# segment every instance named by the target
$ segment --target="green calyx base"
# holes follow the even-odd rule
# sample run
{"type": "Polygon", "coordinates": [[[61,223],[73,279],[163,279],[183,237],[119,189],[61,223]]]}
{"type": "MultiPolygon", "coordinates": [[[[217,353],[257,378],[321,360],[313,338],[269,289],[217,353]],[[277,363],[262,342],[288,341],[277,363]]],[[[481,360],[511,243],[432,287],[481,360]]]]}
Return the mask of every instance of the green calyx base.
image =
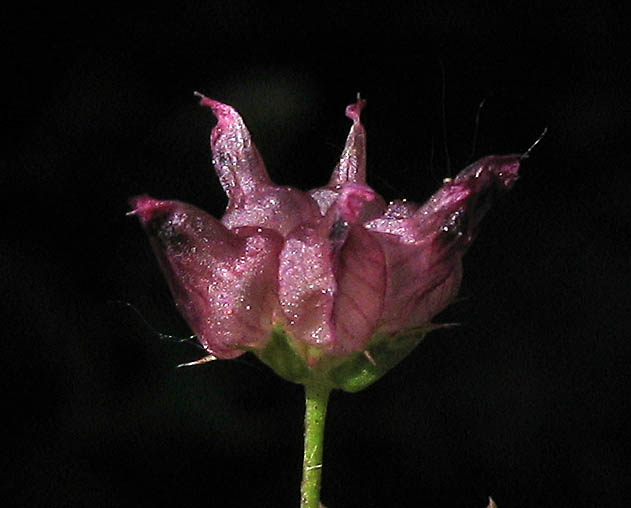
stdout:
{"type": "Polygon", "coordinates": [[[280,376],[290,381],[305,385],[317,384],[330,389],[339,389],[349,392],[357,392],[369,386],[381,377],[410,353],[423,339],[426,333],[440,326],[430,324],[426,327],[409,329],[394,335],[376,334],[363,351],[342,356],[325,354],[322,350],[296,342],[280,325],[273,329],[270,340],[264,348],[252,351],[260,360],[271,368],[280,376]]]}

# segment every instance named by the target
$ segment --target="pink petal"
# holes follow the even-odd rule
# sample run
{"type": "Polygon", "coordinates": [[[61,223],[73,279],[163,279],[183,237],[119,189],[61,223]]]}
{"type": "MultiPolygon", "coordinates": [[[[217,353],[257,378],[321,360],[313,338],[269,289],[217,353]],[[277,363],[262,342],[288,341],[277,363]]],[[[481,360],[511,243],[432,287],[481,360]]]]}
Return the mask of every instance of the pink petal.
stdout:
{"type": "Polygon", "coordinates": [[[359,223],[364,205],[374,199],[375,193],[367,187],[353,184],[344,185],[337,200],[318,225],[304,225],[293,232],[287,239],[280,257],[279,282],[279,299],[291,332],[298,338],[309,345],[319,347],[334,355],[361,349],[370,338],[381,313],[385,288],[385,268],[383,255],[377,242],[359,223]]]}
{"type": "Polygon", "coordinates": [[[337,269],[338,290],[335,305],[334,320],[337,326],[338,340],[336,353],[341,354],[363,350],[375,332],[383,311],[386,283],[386,263],[384,253],[378,241],[362,227],[358,225],[351,229],[346,242],[340,253],[337,269]]]}
{"type": "Polygon", "coordinates": [[[277,282],[278,254],[282,245],[282,238],[273,231],[247,228],[231,231],[211,216],[193,206],[175,201],[158,201],[145,195],[130,200],[135,209],[132,213],[138,216],[150,239],[155,253],[166,276],[177,306],[205,348],[212,354],[220,358],[233,358],[243,353],[243,348],[258,345],[267,340],[273,319],[272,315],[277,302],[277,282]]]}
{"type": "Polygon", "coordinates": [[[346,107],[346,116],[354,122],[348,135],[341,157],[330,179],[329,186],[333,187],[347,183],[366,184],[366,135],[365,130],[360,120],[361,112],[365,106],[366,101],[358,98],[357,102],[346,107]]]}
{"type": "Polygon", "coordinates": [[[213,129],[210,138],[213,157],[213,163],[223,188],[230,200],[240,200],[243,196],[256,190],[258,186],[271,183],[263,161],[241,117],[234,108],[199,94],[201,105],[210,107],[217,119],[217,123],[213,129]]]}
{"type": "Polygon", "coordinates": [[[306,193],[294,188],[269,185],[260,187],[245,197],[240,204],[230,203],[222,219],[223,224],[230,229],[246,226],[270,228],[285,237],[300,224],[316,222],[321,217],[316,203],[306,193]]]}
{"type": "Polygon", "coordinates": [[[456,296],[461,280],[461,257],[477,235],[479,223],[488,209],[495,194],[508,190],[518,178],[519,155],[486,157],[466,168],[452,180],[448,179],[426,204],[415,210],[413,206],[399,202],[391,206],[383,217],[369,222],[365,226],[379,241],[386,255],[389,276],[382,322],[393,331],[401,328],[426,324],[456,296]]]}
{"type": "Polygon", "coordinates": [[[211,147],[213,154],[213,163],[222,185],[229,198],[229,204],[221,223],[230,229],[246,226],[270,228],[285,236],[299,224],[316,220],[319,216],[317,205],[308,195],[294,188],[276,186],[270,179],[262,159],[240,115],[230,106],[198,94],[201,98],[200,103],[211,108],[218,121],[211,134],[211,147]]]}
{"type": "MultiPolygon", "coordinates": [[[[308,193],[318,204],[321,214],[325,215],[338,197],[341,186],[348,183],[366,185],[366,132],[360,121],[361,112],[365,106],[366,101],[358,98],[356,103],[346,106],[346,116],[353,121],[352,125],[339,161],[334,170],[328,186],[312,190],[308,193]]],[[[381,197],[375,194],[375,199],[366,205],[363,210],[362,222],[381,216],[385,203],[381,197]]]]}
{"type": "Polygon", "coordinates": [[[317,347],[330,347],[334,340],[334,327],[332,321],[333,300],[337,287],[332,268],[330,248],[314,226],[302,226],[291,233],[287,239],[280,255],[279,274],[279,301],[288,323],[289,330],[298,341],[317,347]]]}
{"type": "Polygon", "coordinates": [[[410,244],[403,243],[396,236],[378,235],[379,242],[385,254],[386,264],[388,268],[388,281],[383,312],[380,321],[380,327],[388,331],[393,332],[412,327],[428,324],[434,316],[448,305],[457,295],[461,279],[461,254],[453,256],[445,255],[444,251],[436,250],[431,239],[410,244]]]}

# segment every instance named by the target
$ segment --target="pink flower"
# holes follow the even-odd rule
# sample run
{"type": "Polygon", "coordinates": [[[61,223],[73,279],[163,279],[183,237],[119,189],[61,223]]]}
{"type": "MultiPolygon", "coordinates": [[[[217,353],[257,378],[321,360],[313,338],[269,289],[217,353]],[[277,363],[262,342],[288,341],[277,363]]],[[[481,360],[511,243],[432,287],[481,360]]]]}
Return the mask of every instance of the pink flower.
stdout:
{"type": "Polygon", "coordinates": [[[218,120],[210,139],[214,167],[230,202],[221,221],[193,206],[176,201],[162,201],[143,195],[130,200],[150,239],[178,307],[209,354],[218,358],[234,358],[251,349],[284,376],[294,380],[342,365],[351,356],[362,370],[378,364],[382,371],[390,361],[384,359],[394,351],[404,350],[404,356],[432,326],[431,319],[454,299],[461,283],[461,258],[476,235],[481,220],[495,195],[511,188],[518,176],[519,155],[489,156],[475,162],[452,179],[446,179],[443,186],[422,206],[403,200],[388,204],[366,184],[365,130],[360,121],[363,99],[347,107],[346,114],[353,123],[340,159],[327,186],[306,192],[273,183],[241,117],[232,107],[200,95],[202,105],[210,107],[218,120]],[[289,356],[300,363],[300,374],[287,374],[269,352],[289,356]],[[274,334],[284,336],[283,354],[274,344],[274,334]],[[413,331],[414,341],[404,339],[413,331]]]}

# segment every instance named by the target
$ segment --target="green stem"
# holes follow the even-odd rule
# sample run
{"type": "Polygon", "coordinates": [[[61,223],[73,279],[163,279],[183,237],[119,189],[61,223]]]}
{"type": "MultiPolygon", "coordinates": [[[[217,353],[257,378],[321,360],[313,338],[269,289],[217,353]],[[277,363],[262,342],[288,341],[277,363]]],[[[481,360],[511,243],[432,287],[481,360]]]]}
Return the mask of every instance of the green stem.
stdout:
{"type": "Polygon", "coordinates": [[[303,477],[301,487],[301,508],[319,508],[322,466],[322,457],[325,421],[330,388],[315,384],[305,385],[305,403],[303,477]]]}

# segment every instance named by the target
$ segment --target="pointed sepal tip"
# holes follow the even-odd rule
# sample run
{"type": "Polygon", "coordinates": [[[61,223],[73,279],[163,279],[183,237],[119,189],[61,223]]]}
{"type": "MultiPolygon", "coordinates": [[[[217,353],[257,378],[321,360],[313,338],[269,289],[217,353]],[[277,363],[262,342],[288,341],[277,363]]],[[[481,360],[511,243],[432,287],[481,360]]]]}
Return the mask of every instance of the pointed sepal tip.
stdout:
{"type": "Polygon", "coordinates": [[[366,100],[361,98],[358,93],[356,102],[351,104],[347,106],[345,112],[346,116],[350,119],[356,124],[360,122],[360,117],[363,110],[366,105],[366,100]]]}

